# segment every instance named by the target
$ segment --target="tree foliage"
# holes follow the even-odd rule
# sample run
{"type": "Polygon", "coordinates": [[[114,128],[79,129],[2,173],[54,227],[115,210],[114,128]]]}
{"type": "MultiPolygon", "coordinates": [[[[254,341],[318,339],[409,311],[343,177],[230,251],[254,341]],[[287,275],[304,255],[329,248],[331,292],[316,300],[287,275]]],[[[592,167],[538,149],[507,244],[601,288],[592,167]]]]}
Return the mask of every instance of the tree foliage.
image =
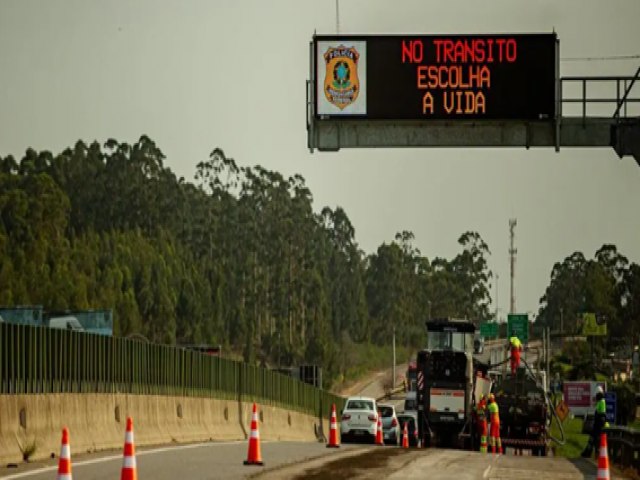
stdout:
{"type": "Polygon", "coordinates": [[[550,283],[540,301],[540,309],[537,322],[558,331],[562,327],[566,333],[579,333],[581,313],[591,312],[606,318],[609,335],[615,337],[627,337],[631,342],[640,332],[640,265],[632,263],[611,244],[604,244],[595,254],[594,259],[589,260],[580,252],[575,252],[553,266],[550,283]]]}

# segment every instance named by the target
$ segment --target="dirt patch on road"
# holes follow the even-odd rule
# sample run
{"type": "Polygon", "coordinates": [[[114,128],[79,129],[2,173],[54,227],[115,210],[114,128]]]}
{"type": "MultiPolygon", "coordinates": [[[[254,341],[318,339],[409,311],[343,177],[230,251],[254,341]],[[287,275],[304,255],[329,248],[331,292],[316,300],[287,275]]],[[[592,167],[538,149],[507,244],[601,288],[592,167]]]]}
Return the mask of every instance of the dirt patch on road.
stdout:
{"type": "Polygon", "coordinates": [[[319,480],[330,478],[333,480],[344,480],[356,478],[367,478],[367,474],[371,474],[373,478],[380,478],[381,474],[395,471],[414,459],[415,457],[406,455],[414,451],[403,449],[393,448],[385,449],[387,448],[372,452],[366,452],[358,455],[341,458],[328,462],[321,466],[308,469],[294,477],[295,480],[319,480]]]}

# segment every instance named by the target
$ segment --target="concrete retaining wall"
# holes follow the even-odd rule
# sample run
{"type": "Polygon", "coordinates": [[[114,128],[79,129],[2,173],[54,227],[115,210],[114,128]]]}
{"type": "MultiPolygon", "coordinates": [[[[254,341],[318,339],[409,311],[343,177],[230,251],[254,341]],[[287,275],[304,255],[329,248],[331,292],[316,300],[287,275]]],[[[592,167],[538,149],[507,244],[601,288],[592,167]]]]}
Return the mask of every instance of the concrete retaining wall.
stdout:
{"type": "MultiPolygon", "coordinates": [[[[49,395],[0,395],[0,463],[22,462],[24,451],[34,444],[36,449],[30,459],[36,459],[59,455],[62,427],[67,426],[70,432],[71,450],[73,454],[109,449],[119,449],[123,447],[126,416],[133,416],[136,446],[202,441],[242,440],[247,438],[250,427],[252,405],[235,401],[203,398],[134,395],[124,394],[53,394],[49,395]]],[[[316,434],[320,426],[316,417],[265,405],[261,410],[260,436],[266,440],[288,440],[317,441],[316,434]]],[[[328,432],[327,417],[330,412],[326,412],[322,427],[324,432],[328,432]]]]}

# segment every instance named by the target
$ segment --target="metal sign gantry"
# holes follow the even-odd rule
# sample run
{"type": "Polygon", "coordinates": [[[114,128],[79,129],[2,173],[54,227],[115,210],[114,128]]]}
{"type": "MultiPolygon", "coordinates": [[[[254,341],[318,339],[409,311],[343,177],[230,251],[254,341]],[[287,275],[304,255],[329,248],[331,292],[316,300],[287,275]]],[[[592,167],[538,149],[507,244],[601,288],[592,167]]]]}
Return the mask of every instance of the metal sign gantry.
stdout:
{"type": "Polygon", "coordinates": [[[316,113],[318,97],[316,53],[315,42],[310,43],[310,77],[307,83],[307,118],[308,148],[312,151],[337,151],[344,148],[421,147],[544,147],[554,147],[557,152],[563,147],[612,147],[619,157],[633,156],[640,165],[640,81],[640,67],[632,76],[614,76],[556,77],[556,113],[555,118],[498,120],[493,119],[409,120],[387,119],[368,119],[364,116],[323,116],[316,113]],[[615,95],[609,93],[602,95],[603,90],[610,92],[615,88],[615,95]]]}

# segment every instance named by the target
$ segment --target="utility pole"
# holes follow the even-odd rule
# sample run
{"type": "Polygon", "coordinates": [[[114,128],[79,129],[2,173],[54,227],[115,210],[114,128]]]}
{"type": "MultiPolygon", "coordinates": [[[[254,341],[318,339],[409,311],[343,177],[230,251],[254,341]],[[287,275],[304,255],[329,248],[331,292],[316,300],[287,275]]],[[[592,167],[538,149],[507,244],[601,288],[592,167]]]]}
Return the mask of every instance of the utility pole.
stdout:
{"type": "Polygon", "coordinates": [[[498,316],[498,304],[499,306],[498,297],[499,290],[498,288],[499,278],[499,274],[496,273],[496,296],[495,315],[495,322],[498,323],[499,323],[498,316]]]}
{"type": "Polygon", "coordinates": [[[392,341],[393,347],[392,346],[393,353],[392,378],[392,390],[396,389],[395,388],[396,370],[396,358],[395,337],[395,324],[393,327],[393,337],[392,341]]]}
{"type": "Polygon", "coordinates": [[[515,263],[517,251],[515,247],[514,242],[515,233],[514,231],[517,224],[517,219],[509,219],[510,239],[510,247],[509,251],[510,259],[510,313],[512,314],[516,313],[514,284],[515,276],[515,263]]]}
{"type": "Polygon", "coordinates": [[[551,346],[550,327],[546,327],[546,358],[545,356],[546,364],[546,373],[548,385],[550,385],[550,364],[551,350],[551,346]]]}

